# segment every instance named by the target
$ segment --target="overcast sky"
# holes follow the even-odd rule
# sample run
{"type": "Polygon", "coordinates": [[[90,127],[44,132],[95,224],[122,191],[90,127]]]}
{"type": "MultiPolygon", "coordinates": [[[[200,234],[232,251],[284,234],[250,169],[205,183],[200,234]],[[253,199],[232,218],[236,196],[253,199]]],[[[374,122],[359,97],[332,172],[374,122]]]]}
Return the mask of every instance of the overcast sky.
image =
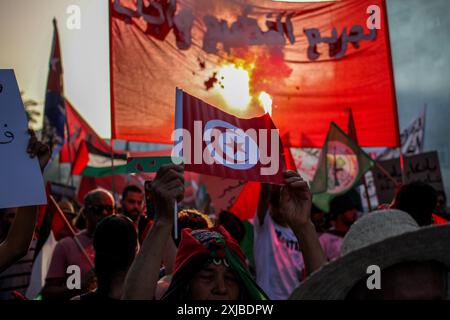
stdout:
{"type": "Polygon", "coordinates": [[[398,108],[401,128],[405,127],[422,109],[424,104],[427,104],[425,139],[425,151],[435,150],[439,151],[439,157],[447,195],[450,196],[450,14],[450,0],[389,0],[388,5],[388,13],[390,25],[390,31],[398,108]]]}
{"type": "MultiPolygon", "coordinates": [[[[21,90],[25,91],[27,97],[43,102],[44,98],[52,33],[52,17],[58,18],[63,58],[65,89],[65,95],[102,137],[110,137],[108,42],[108,17],[106,0],[0,0],[0,68],[14,68],[21,90]],[[70,30],[65,26],[68,15],[65,10],[72,4],[77,4],[81,9],[81,30],[70,30]]],[[[388,11],[400,124],[402,129],[421,112],[425,102],[428,106],[426,124],[425,149],[430,150],[438,150],[441,162],[441,166],[447,181],[450,181],[450,18],[450,0],[388,0],[388,11]]],[[[445,187],[450,193],[450,182],[445,187]]]]}

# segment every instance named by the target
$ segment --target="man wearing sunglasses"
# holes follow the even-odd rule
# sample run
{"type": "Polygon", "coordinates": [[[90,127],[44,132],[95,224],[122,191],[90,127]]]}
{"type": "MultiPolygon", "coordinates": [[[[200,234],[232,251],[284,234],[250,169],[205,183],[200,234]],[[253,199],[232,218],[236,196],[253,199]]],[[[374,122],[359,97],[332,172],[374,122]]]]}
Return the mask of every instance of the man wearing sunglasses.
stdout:
{"type": "Polygon", "coordinates": [[[58,242],[54,250],[44,289],[43,288],[42,295],[44,299],[50,299],[67,300],[74,296],[87,292],[95,287],[95,280],[93,268],[93,263],[95,255],[93,245],[93,237],[97,224],[106,217],[115,214],[115,203],[113,197],[108,191],[101,189],[95,189],[87,194],[84,199],[83,215],[86,221],[86,229],[82,230],[74,237],[68,237],[63,239],[58,242]],[[72,265],[79,266],[81,273],[81,290],[69,290],[66,283],[69,276],[66,269],[72,265]]]}

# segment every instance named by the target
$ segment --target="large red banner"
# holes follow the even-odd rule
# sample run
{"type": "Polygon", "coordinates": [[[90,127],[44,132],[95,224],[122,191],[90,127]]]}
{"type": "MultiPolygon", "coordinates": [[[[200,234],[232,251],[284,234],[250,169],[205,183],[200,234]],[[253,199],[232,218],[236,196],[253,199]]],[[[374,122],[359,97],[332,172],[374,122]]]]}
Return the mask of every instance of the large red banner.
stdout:
{"type": "Polygon", "coordinates": [[[359,145],[364,146],[398,146],[398,127],[386,12],[384,0],[347,0],[319,3],[286,3],[260,0],[110,0],[110,15],[112,138],[125,140],[169,143],[174,125],[175,101],[175,88],[179,87],[204,101],[240,118],[253,118],[269,112],[284,141],[285,146],[308,147],[322,147],[331,120],[347,129],[348,109],[352,109],[359,145]],[[379,23],[379,29],[369,27],[379,23]]]}

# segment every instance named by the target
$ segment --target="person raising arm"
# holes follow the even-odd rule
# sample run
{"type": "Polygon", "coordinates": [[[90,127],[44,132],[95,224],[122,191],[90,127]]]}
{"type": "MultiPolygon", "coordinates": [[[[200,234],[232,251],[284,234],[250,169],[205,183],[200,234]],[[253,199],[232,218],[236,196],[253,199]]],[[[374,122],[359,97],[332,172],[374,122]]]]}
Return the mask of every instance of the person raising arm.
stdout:
{"type": "Polygon", "coordinates": [[[311,194],[307,184],[296,171],[284,172],[284,186],[262,184],[257,214],[254,220],[254,248],[256,279],[258,284],[268,295],[272,300],[283,300],[288,298],[292,292],[306,276],[326,262],[311,219],[311,194]]]}
{"type": "Polygon", "coordinates": [[[283,172],[286,184],[281,188],[280,205],[281,209],[280,211],[289,227],[292,229],[298,240],[301,251],[303,255],[306,273],[308,275],[317,270],[327,262],[327,260],[320,244],[314,225],[311,220],[311,215],[312,197],[308,185],[297,172],[291,171],[283,172]]]}
{"type": "MultiPolygon", "coordinates": [[[[10,266],[27,254],[35,228],[38,211],[37,206],[27,206],[19,208],[6,238],[0,245],[0,273],[7,269],[10,266]]],[[[51,155],[49,147],[38,140],[33,130],[29,130],[30,138],[27,148],[27,152],[31,158],[38,157],[40,167],[42,173],[49,160],[51,155]]]]}
{"type": "Polygon", "coordinates": [[[158,171],[155,178],[151,184],[151,191],[155,204],[156,216],[156,220],[151,230],[146,238],[138,255],[135,259],[128,272],[125,282],[123,299],[150,300],[154,299],[158,280],[161,263],[166,245],[171,235],[173,226],[174,210],[175,201],[181,201],[184,194],[184,182],[183,167],[176,165],[164,165],[158,171]]]}

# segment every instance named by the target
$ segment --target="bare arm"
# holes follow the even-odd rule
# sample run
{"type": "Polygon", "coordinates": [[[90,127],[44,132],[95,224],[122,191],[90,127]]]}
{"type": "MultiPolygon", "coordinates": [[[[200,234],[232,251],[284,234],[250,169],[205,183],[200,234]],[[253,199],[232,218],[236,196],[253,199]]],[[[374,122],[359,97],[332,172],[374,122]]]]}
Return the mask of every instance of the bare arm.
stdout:
{"type": "Polygon", "coordinates": [[[156,221],[143,243],[141,250],[131,266],[129,270],[125,281],[123,299],[128,299],[149,300],[154,299],[158,280],[160,267],[164,254],[166,244],[170,238],[173,222],[174,205],[175,201],[180,201],[184,193],[184,188],[183,167],[173,165],[161,166],[151,187],[157,215],[156,221]]]}
{"type": "Polygon", "coordinates": [[[15,262],[27,254],[33,235],[38,211],[36,206],[28,206],[26,207],[20,207],[12,224],[7,237],[4,242],[0,244],[0,273],[6,269],[15,262]]]}
{"type": "Polygon", "coordinates": [[[165,246],[165,242],[169,239],[171,233],[172,223],[159,221],[155,223],[149,234],[144,241],[141,250],[129,270],[126,279],[124,289],[123,299],[153,300],[155,294],[156,286],[159,279],[159,272],[165,246]]]}
{"type": "Polygon", "coordinates": [[[299,242],[300,246],[302,252],[306,270],[307,275],[308,275],[322,267],[327,261],[319,240],[317,233],[314,226],[312,222],[310,222],[305,225],[297,228],[293,230],[299,242]]]}
{"type": "Polygon", "coordinates": [[[307,274],[314,272],[326,263],[327,261],[314,226],[310,218],[312,198],[308,185],[297,172],[291,171],[284,172],[285,184],[281,191],[281,202],[282,212],[286,220],[298,239],[302,252],[307,274]]]}
{"type": "Polygon", "coordinates": [[[264,183],[262,183],[259,198],[257,210],[257,214],[260,225],[264,224],[264,220],[268,210],[270,201],[270,184],[264,183]]]}
{"type": "Polygon", "coordinates": [[[171,238],[167,241],[166,246],[164,252],[165,250],[163,257],[163,261],[165,268],[165,274],[168,275],[173,273],[173,269],[175,261],[177,248],[173,239],[171,238]]]}
{"type": "MultiPolygon", "coordinates": [[[[5,240],[0,245],[0,273],[4,270],[27,254],[34,232],[38,211],[37,206],[18,207],[18,211],[5,240]]],[[[42,172],[50,158],[50,151],[48,147],[37,140],[34,131],[30,130],[30,139],[27,148],[27,152],[31,158],[37,156],[38,158],[41,169],[42,172]]]]}

